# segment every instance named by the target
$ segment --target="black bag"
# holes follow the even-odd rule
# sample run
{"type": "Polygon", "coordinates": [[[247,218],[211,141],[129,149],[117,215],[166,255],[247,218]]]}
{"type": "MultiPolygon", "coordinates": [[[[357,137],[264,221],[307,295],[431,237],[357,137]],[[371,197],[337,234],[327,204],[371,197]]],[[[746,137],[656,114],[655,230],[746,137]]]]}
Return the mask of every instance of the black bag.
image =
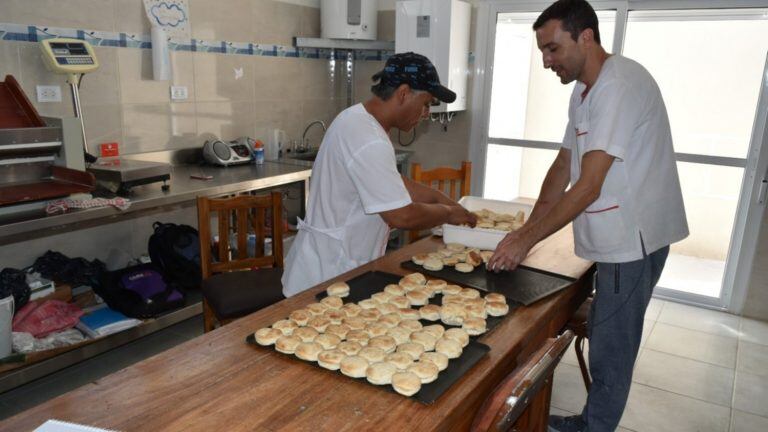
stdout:
{"type": "Polygon", "coordinates": [[[154,222],[153,227],[155,232],[149,237],[148,250],[152,262],[166,277],[168,281],[175,283],[184,288],[199,288],[202,280],[200,262],[199,234],[197,230],[191,226],[168,223],[154,222]]]}
{"type": "Polygon", "coordinates": [[[11,268],[5,268],[0,273],[0,298],[5,298],[11,295],[14,297],[14,310],[17,311],[23,307],[30,300],[31,290],[26,281],[26,274],[24,271],[11,268]]]}
{"type": "Polygon", "coordinates": [[[100,283],[94,286],[94,290],[107,304],[111,308],[120,312],[129,317],[142,319],[153,318],[165,312],[185,306],[185,297],[183,292],[177,289],[173,283],[168,283],[160,272],[151,264],[141,264],[116,271],[103,273],[100,283]]]}

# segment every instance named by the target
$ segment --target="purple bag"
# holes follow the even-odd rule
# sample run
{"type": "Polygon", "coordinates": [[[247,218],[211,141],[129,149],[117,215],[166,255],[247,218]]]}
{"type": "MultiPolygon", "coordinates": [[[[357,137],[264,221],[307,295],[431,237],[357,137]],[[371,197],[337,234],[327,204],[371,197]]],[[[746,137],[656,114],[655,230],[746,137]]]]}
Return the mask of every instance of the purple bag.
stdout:
{"type": "Polygon", "coordinates": [[[170,284],[164,279],[162,274],[150,264],[143,264],[112,272],[106,272],[98,287],[93,287],[97,294],[102,297],[109,307],[120,312],[129,317],[136,318],[153,318],[165,312],[185,306],[185,295],[174,284],[170,284]]]}
{"type": "Polygon", "coordinates": [[[145,302],[150,302],[159,295],[162,294],[166,301],[174,301],[182,298],[181,292],[174,290],[168,295],[165,295],[168,287],[160,273],[154,270],[148,269],[131,271],[123,275],[121,279],[121,283],[124,288],[139,294],[145,302]]]}

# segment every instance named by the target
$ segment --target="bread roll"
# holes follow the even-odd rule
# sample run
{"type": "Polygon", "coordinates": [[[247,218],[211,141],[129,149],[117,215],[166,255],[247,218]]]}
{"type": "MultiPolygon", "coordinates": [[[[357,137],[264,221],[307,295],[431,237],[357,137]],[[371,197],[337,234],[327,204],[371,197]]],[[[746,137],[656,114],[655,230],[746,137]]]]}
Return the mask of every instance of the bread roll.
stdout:
{"type": "Polygon", "coordinates": [[[471,288],[463,288],[459,294],[462,297],[468,299],[475,299],[480,297],[480,293],[478,290],[471,288]]]}
{"type": "Polygon", "coordinates": [[[483,262],[487,264],[491,257],[493,256],[494,252],[495,251],[491,251],[485,250],[480,252],[481,257],[483,262]]]}
{"type": "Polygon", "coordinates": [[[378,302],[372,299],[365,299],[358,302],[358,304],[363,310],[377,309],[377,308],[379,304],[378,302]]]}
{"type": "Polygon", "coordinates": [[[376,322],[370,323],[366,326],[365,330],[371,338],[382,336],[386,334],[389,328],[386,325],[376,322]]]}
{"type": "Polygon", "coordinates": [[[444,305],[452,303],[462,305],[464,304],[466,299],[457,294],[444,294],[442,298],[442,304],[444,305]]]}
{"type": "MultiPolygon", "coordinates": [[[[446,256],[438,252],[432,252],[427,254],[428,258],[436,259],[441,260],[446,256]]],[[[448,256],[451,254],[453,253],[449,253],[448,256]]]]}
{"type": "Polygon", "coordinates": [[[411,260],[414,264],[421,265],[422,265],[425,260],[428,259],[428,254],[418,254],[413,256],[412,256],[411,260]]]}
{"type": "Polygon", "coordinates": [[[362,310],[362,309],[358,304],[354,303],[345,303],[340,310],[344,312],[345,313],[347,317],[357,317],[362,310]]]}
{"type": "Polygon", "coordinates": [[[486,305],[486,310],[488,315],[497,317],[506,315],[509,311],[509,307],[506,303],[494,302],[488,302],[486,305]]]}
{"type": "Polygon", "coordinates": [[[393,296],[389,301],[389,303],[397,307],[398,308],[409,308],[411,304],[407,297],[403,295],[399,295],[397,296],[393,296]]]}
{"type": "Polygon", "coordinates": [[[361,378],[366,376],[366,372],[369,362],[363,358],[358,356],[348,356],[341,360],[340,365],[340,369],[343,374],[355,378],[361,378]]]}
{"type": "Polygon", "coordinates": [[[367,347],[371,347],[378,348],[382,349],[385,353],[389,353],[394,352],[395,348],[397,345],[396,341],[393,337],[386,335],[374,337],[368,341],[367,347]]]}
{"type": "Polygon", "coordinates": [[[398,345],[396,351],[402,353],[409,355],[414,360],[419,358],[421,354],[425,352],[423,345],[417,343],[411,342],[398,345]]]}
{"type": "Polygon", "coordinates": [[[417,320],[408,319],[404,319],[397,325],[399,326],[407,329],[413,331],[417,331],[422,329],[423,325],[417,320]]]}
{"type": "Polygon", "coordinates": [[[429,300],[429,296],[424,290],[420,289],[416,289],[408,292],[406,294],[407,299],[410,301],[411,305],[421,306],[427,304],[429,300]]]}
{"type": "Polygon", "coordinates": [[[423,266],[426,270],[435,271],[439,271],[443,269],[444,265],[442,261],[443,260],[431,259],[432,258],[428,259],[424,262],[423,266]]]}
{"type": "Polygon", "coordinates": [[[487,313],[486,309],[484,305],[470,304],[466,304],[468,305],[464,305],[465,310],[467,313],[468,318],[479,318],[484,319],[487,317],[487,313]]]}
{"type": "Polygon", "coordinates": [[[295,355],[299,358],[303,360],[310,361],[316,361],[319,353],[323,351],[323,347],[319,343],[311,342],[301,342],[295,349],[295,355]]]}
{"type": "Polygon", "coordinates": [[[261,328],[255,332],[255,339],[258,344],[264,346],[268,346],[273,344],[284,334],[280,330],[273,328],[261,328]]]}
{"type": "Polygon", "coordinates": [[[448,284],[443,288],[442,293],[444,295],[457,295],[461,292],[462,288],[460,286],[452,284],[448,284]]]}
{"type": "Polygon", "coordinates": [[[462,347],[466,346],[469,342],[469,337],[468,333],[464,330],[459,328],[452,328],[445,331],[443,338],[453,339],[460,343],[462,347]]]}
{"type": "Polygon", "coordinates": [[[461,262],[456,264],[455,264],[454,268],[456,269],[454,270],[464,273],[469,273],[473,271],[475,267],[468,263],[461,262]]]}
{"type": "Polygon", "coordinates": [[[422,319],[432,321],[436,321],[440,319],[440,313],[441,307],[437,305],[429,304],[424,306],[419,309],[420,317],[422,319]]]}
{"type": "Polygon", "coordinates": [[[440,339],[444,335],[445,331],[445,329],[442,325],[438,324],[434,324],[432,325],[424,326],[422,330],[433,335],[436,339],[440,339]]]}
{"type": "Polygon", "coordinates": [[[431,351],[435,349],[435,345],[438,339],[431,334],[422,330],[414,332],[410,335],[410,340],[415,343],[421,344],[424,348],[425,351],[431,351]]]}
{"type": "Polygon", "coordinates": [[[411,331],[407,329],[400,327],[393,327],[388,330],[386,334],[394,338],[397,344],[405,343],[410,341],[410,337],[411,331]]]}
{"type": "Polygon", "coordinates": [[[341,298],[349,296],[350,291],[350,286],[345,282],[335,282],[329,286],[326,290],[328,296],[336,296],[341,298]]]}
{"type": "Polygon", "coordinates": [[[437,252],[442,258],[449,257],[458,252],[454,251],[453,251],[447,248],[441,248],[437,250],[437,252]]]}
{"type": "Polygon", "coordinates": [[[363,347],[359,343],[355,342],[347,341],[343,341],[335,348],[337,349],[346,355],[349,356],[357,355],[363,347]]]}
{"type": "Polygon", "coordinates": [[[386,361],[394,365],[398,370],[402,371],[407,369],[414,361],[410,354],[402,352],[394,352],[386,356],[385,361],[386,361]]]}
{"type": "Polygon", "coordinates": [[[405,320],[405,319],[416,320],[420,319],[420,314],[417,310],[409,308],[400,308],[399,311],[401,318],[405,320]]]}
{"type": "Polygon", "coordinates": [[[423,285],[413,282],[412,282],[401,280],[399,284],[400,287],[403,288],[404,292],[406,293],[413,290],[421,288],[423,285]]]}
{"type": "Polygon", "coordinates": [[[494,302],[505,303],[506,305],[506,298],[503,294],[497,293],[489,293],[485,295],[484,299],[488,302],[494,302]]]}
{"type": "Polygon", "coordinates": [[[352,330],[361,330],[365,328],[367,324],[366,321],[359,317],[347,317],[342,320],[342,324],[346,325],[352,330]]]}
{"type": "Polygon", "coordinates": [[[425,352],[420,356],[419,361],[422,362],[430,362],[437,366],[438,370],[441,371],[445,370],[447,368],[449,361],[448,357],[444,354],[436,352],[425,352]]]}
{"type": "Polygon", "coordinates": [[[305,309],[309,311],[312,315],[316,316],[318,315],[322,315],[328,308],[327,306],[321,303],[315,303],[308,305],[305,309]]]}
{"type": "Polygon", "coordinates": [[[439,279],[432,279],[427,282],[426,285],[427,286],[431,287],[434,293],[437,294],[442,293],[442,290],[447,286],[447,282],[443,280],[439,279]]]}
{"type": "Polygon", "coordinates": [[[271,327],[279,330],[285,335],[291,335],[295,329],[299,327],[295,322],[287,319],[283,319],[285,320],[280,320],[276,322],[271,327]]]}
{"type": "Polygon", "coordinates": [[[377,308],[381,313],[383,315],[387,314],[398,313],[399,309],[398,307],[392,304],[388,303],[384,304],[380,304],[377,308]]]}
{"type": "Polygon", "coordinates": [[[393,295],[394,296],[403,296],[405,293],[405,289],[399,285],[395,284],[390,284],[385,287],[384,291],[393,295]]]}
{"type": "Polygon", "coordinates": [[[445,248],[453,252],[461,252],[465,250],[466,249],[464,245],[457,243],[448,243],[445,248]]]}
{"type": "Polygon", "coordinates": [[[418,376],[422,384],[430,383],[436,380],[439,372],[439,368],[434,364],[430,362],[416,362],[408,367],[407,371],[413,373],[418,376]]]}
{"type": "Polygon", "coordinates": [[[298,337],[304,342],[312,342],[319,335],[318,331],[311,327],[301,327],[293,331],[293,335],[298,337]]]}
{"type": "Polygon", "coordinates": [[[381,291],[381,292],[374,293],[370,298],[377,302],[383,304],[389,302],[389,301],[394,295],[389,293],[385,291],[381,291]]]}
{"type": "Polygon", "coordinates": [[[477,298],[471,299],[467,298],[463,298],[463,302],[465,306],[470,305],[474,305],[479,306],[485,308],[486,304],[487,303],[485,299],[481,298],[477,298]]]}
{"type": "Polygon", "coordinates": [[[467,258],[467,254],[463,252],[459,253],[454,253],[456,254],[452,255],[458,259],[460,263],[464,263],[465,262],[467,258]]]}
{"type": "Polygon", "coordinates": [[[299,326],[306,326],[308,321],[313,316],[308,310],[304,309],[299,309],[294,311],[289,315],[289,319],[293,321],[299,326]]]}
{"type": "Polygon", "coordinates": [[[341,343],[342,339],[336,335],[327,333],[323,334],[319,334],[313,341],[320,344],[324,350],[330,350],[335,348],[341,343]]]}
{"type": "Polygon", "coordinates": [[[339,370],[341,360],[347,356],[337,349],[323,350],[318,356],[317,363],[322,367],[331,370],[339,370]]]}
{"type": "Polygon", "coordinates": [[[389,328],[396,327],[402,319],[398,313],[391,313],[382,316],[377,322],[384,325],[389,328]]]}
{"type": "Polygon", "coordinates": [[[422,286],[421,290],[427,294],[429,299],[430,299],[434,298],[437,292],[435,287],[431,285],[426,285],[422,286]]]}
{"type": "Polygon", "coordinates": [[[328,296],[320,300],[321,304],[327,305],[326,306],[330,309],[340,309],[343,305],[343,301],[340,297],[336,296],[328,296]]]}
{"type": "Polygon", "coordinates": [[[404,281],[409,282],[415,283],[421,285],[427,284],[426,283],[426,277],[422,274],[417,272],[406,275],[403,279],[404,281]]]}
{"type": "Polygon", "coordinates": [[[323,333],[331,322],[329,319],[323,316],[317,316],[311,319],[310,319],[308,323],[308,327],[312,327],[319,332],[323,333]]]}
{"type": "Polygon", "coordinates": [[[347,333],[346,338],[347,341],[356,342],[362,346],[366,346],[370,337],[365,330],[352,330],[347,333]]]}
{"type": "Polygon", "coordinates": [[[350,327],[344,324],[330,324],[326,329],[326,333],[335,335],[342,339],[346,338],[347,335],[350,330],[350,327]]]}
{"type": "Polygon", "coordinates": [[[478,335],[482,334],[486,332],[486,320],[481,318],[472,317],[464,320],[462,327],[469,335],[478,335]]]}
{"type": "Polygon", "coordinates": [[[387,362],[379,362],[370,365],[366,371],[366,377],[369,382],[376,385],[380,385],[391,384],[392,375],[397,372],[396,366],[387,362]]]}
{"type": "Polygon", "coordinates": [[[451,303],[442,305],[440,316],[442,322],[448,325],[462,325],[464,320],[467,315],[462,305],[451,303]]]}
{"type": "Polygon", "coordinates": [[[372,308],[374,309],[366,309],[362,310],[358,316],[367,322],[372,322],[377,320],[381,317],[381,313],[378,309],[372,308]]]}
{"type": "Polygon", "coordinates": [[[406,396],[411,396],[418,392],[421,388],[421,381],[418,376],[410,372],[398,372],[392,375],[392,387],[396,392],[406,396]]]}
{"type": "Polygon", "coordinates": [[[448,256],[442,258],[442,262],[444,266],[455,266],[461,262],[457,256],[448,256]]]}
{"type": "Polygon", "coordinates": [[[362,348],[357,355],[365,359],[370,363],[374,363],[383,361],[386,356],[385,351],[379,348],[368,346],[362,348]]]}
{"type": "Polygon", "coordinates": [[[330,309],[324,312],[323,316],[329,320],[331,324],[341,324],[343,319],[346,317],[345,313],[340,310],[336,309],[330,309]]]}
{"type": "Polygon", "coordinates": [[[444,337],[437,341],[435,349],[436,351],[445,355],[450,359],[457,358],[461,355],[462,351],[462,345],[458,341],[448,338],[444,337]]]}
{"type": "Polygon", "coordinates": [[[473,251],[468,252],[467,257],[465,262],[473,266],[474,267],[478,267],[479,265],[483,263],[483,261],[482,257],[479,252],[473,250],[473,251]]]}
{"type": "Polygon", "coordinates": [[[284,335],[277,339],[275,343],[275,349],[279,352],[287,354],[293,354],[297,346],[302,343],[300,338],[296,336],[288,335],[284,335]]]}

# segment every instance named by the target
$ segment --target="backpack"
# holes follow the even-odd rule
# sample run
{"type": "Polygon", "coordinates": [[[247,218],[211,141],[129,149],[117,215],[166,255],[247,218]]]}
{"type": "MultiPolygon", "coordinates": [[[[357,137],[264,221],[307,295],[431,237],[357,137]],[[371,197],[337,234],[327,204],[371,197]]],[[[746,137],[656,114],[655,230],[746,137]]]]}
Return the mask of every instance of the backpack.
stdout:
{"type": "Polygon", "coordinates": [[[107,304],[111,308],[120,312],[129,317],[142,319],[153,318],[165,312],[185,306],[185,295],[172,283],[168,283],[160,272],[151,264],[140,264],[116,271],[103,273],[100,284],[94,286],[94,290],[107,304]]]}
{"type": "Polygon", "coordinates": [[[154,232],[150,237],[148,244],[148,251],[152,262],[166,277],[168,281],[173,282],[184,288],[199,288],[202,280],[200,261],[200,251],[198,230],[190,226],[156,222],[153,224],[154,232]]]}

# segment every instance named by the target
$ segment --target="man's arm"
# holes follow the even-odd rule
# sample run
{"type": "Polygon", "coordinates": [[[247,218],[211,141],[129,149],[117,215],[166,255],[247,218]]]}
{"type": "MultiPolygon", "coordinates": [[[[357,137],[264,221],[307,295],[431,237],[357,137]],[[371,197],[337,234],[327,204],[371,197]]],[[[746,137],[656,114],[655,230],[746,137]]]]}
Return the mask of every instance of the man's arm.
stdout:
{"type": "Polygon", "coordinates": [[[450,198],[441,191],[432,188],[426,185],[416,182],[409,178],[402,176],[404,184],[413,202],[418,203],[431,203],[442,204],[450,206],[456,206],[459,204],[450,198]]]}
{"type": "Polygon", "coordinates": [[[570,181],[570,168],[571,150],[562,147],[549,169],[542,185],[539,196],[529,217],[527,222],[532,223],[540,219],[562,198],[570,181]]]}
{"type": "Polygon", "coordinates": [[[507,235],[497,247],[496,251],[488,263],[488,268],[495,271],[504,270],[512,270],[525,259],[529,250],[538,242],[560,229],[579,215],[600,196],[602,185],[613,162],[614,157],[601,150],[589,152],[583,156],[581,174],[579,179],[551,208],[538,219],[525,224],[522,228],[507,235]]]}
{"type": "Polygon", "coordinates": [[[476,224],[476,216],[460,206],[456,205],[448,205],[436,203],[426,203],[414,202],[404,207],[379,213],[379,214],[388,225],[394,228],[413,230],[427,229],[444,223],[448,223],[457,225],[466,224],[473,226],[476,224]]]}

